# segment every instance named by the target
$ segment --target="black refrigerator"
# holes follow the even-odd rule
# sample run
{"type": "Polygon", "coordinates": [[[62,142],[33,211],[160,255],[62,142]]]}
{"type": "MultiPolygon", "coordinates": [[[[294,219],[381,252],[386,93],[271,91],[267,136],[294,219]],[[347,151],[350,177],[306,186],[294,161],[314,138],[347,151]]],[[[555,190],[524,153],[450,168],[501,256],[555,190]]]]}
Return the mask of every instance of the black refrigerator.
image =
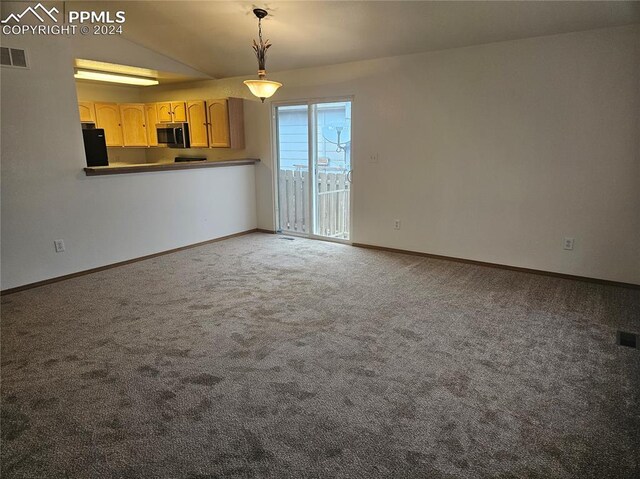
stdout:
{"type": "Polygon", "coordinates": [[[87,167],[104,166],[108,166],[108,161],[107,150],[104,131],[103,129],[89,128],[82,128],[87,167]]]}

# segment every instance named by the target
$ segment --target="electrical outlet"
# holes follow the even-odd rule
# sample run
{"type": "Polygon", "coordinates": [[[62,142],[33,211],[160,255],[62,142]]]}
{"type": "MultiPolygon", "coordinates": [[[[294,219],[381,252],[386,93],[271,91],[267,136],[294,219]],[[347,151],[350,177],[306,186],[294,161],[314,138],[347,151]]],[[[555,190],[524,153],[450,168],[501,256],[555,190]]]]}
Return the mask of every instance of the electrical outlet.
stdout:
{"type": "Polygon", "coordinates": [[[370,163],[374,163],[375,164],[379,163],[379,153],[376,152],[376,153],[370,155],[370,158],[369,156],[370,163]]]}
{"type": "Polygon", "coordinates": [[[573,250],[574,248],[574,238],[566,237],[564,239],[563,245],[563,249],[566,250],[573,250]]]}
{"type": "Polygon", "coordinates": [[[54,240],[54,245],[56,253],[60,253],[65,252],[65,247],[64,242],[61,238],[60,240],[54,240]]]}
{"type": "Polygon", "coordinates": [[[401,226],[401,221],[399,219],[395,219],[397,220],[394,220],[394,229],[396,230],[400,230],[401,226]]]}

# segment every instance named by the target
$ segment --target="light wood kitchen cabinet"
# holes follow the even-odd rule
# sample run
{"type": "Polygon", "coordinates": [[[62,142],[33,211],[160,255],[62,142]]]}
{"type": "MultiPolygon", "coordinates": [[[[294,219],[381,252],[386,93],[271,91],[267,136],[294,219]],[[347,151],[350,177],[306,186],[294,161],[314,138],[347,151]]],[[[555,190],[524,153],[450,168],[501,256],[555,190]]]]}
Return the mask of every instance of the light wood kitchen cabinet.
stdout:
{"type": "Polygon", "coordinates": [[[187,114],[185,104],[184,102],[163,102],[157,104],[158,118],[159,122],[187,122],[187,114]]]}
{"type": "Polygon", "coordinates": [[[96,121],[94,103],[92,102],[78,102],[79,113],[80,117],[80,121],[84,123],[95,123],[96,121]]]}
{"type": "Polygon", "coordinates": [[[220,148],[241,149],[245,148],[243,105],[243,98],[224,98],[223,99],[195,100],[185,102],[131,103],[78,102],[79,113],[82,122],[95,122],[97,127],[105,130],[106,144],[110,147],[154,147],[165,146],[158,143],[156,124],[189,122],[191,148],[220,148]]]}
{"type": "Polygon", "coordinates": [[[120,110],[117,103],[95,103],[95,110],[96,124],[97,128],[102,128],[105,132],[106,146],[123,146],[123,135],[121,121],[120,110]]]}
{"type": "Polygon", "coordinates": [[[186,103],[187,115],[187,119],[189,126],[190,140],[190,144],[193,148],[209,146],[208,137],[208,127],[206,115],[205,101],[190,101],[186,103]]]}
{"type": "Polygon", "coordinates": [[[172,116],[171,103],[156,103],[157,110],[158,122],[172,122],[172,116]]]}
{"type": "Polygon", "coordinates": [[[158,146],[158,140],[157,133],[156,124],[159,123],[156,104],[145,104],[145,114],[147,129],[146,127],[147,135],[147,142],[149,146],[158,146]]]}
{"type": "Polygon", "coordinates": [[[220,99],[206,100],[209,131],[209,146],[213,148],[224,148],[241,149],[245,147],[244,138],[243,100],[239,98],[230,98],[226,99],[220,99]]]}
{"type": "Polygon", "coordinates": [[[148,147],[146,119],[145,104],[119,104],[120,110],[123,138],[123,145],[127,147],[148,147]]]}
{"type": "Polygon", "coordinates": [[[171,105],[172,105],[173,121],[176,122],[187,122],[187,114],[186,107],[184,102],[172,102],[171,105]]]}

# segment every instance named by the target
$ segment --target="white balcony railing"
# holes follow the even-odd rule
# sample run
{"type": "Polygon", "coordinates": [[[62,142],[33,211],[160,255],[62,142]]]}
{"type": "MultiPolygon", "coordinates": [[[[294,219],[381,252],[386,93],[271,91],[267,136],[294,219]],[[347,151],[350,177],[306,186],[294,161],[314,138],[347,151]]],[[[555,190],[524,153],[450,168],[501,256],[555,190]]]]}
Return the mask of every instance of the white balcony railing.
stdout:
{"type": "MultiPolygon", "coordinates": [[[[345,170],[340,169],[336,171],[318,171],[317,176],[316,195],[316,215],[317,227],[314,233],[320,235],[335,238],[348,239],[350,234],[349,228],[350,202],[350,184],[345,170]]],[[[279,212],[280,228],[285,231],[308,233],[311,226],[311,222],[308,217],[308,183],[310,176],[308,171],[300,169],[295,170],[281,170],[279,177],[279,212]]]]}

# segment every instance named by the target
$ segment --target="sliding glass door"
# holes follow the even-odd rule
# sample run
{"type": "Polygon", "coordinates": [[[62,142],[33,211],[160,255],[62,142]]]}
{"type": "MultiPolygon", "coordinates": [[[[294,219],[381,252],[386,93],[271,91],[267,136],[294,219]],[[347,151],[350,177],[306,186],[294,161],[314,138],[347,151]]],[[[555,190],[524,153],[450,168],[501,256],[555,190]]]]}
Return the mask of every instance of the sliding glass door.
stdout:
{"type": "Polygon", "coordinates": [[[310,219],[309,204],[310,193],[309,188],[310,179],[309,174],[310,169],[309,160],[310,156],[309,137],[309,105],[297,105],[277,106],[275,111],[277,138],[278,176],[277,186],[278,194],[279,230],[307,235],[311,230],[312,223],[310,219]]]}
{"type": "Polygon", "coordinates": [[[308,102],[275,106],[274,116],[276,136],[278,202],[277,202],[279,229],[284,232],[343,241],[350,241],[351,212],[351,100],[326,102],[308,102]]]}

